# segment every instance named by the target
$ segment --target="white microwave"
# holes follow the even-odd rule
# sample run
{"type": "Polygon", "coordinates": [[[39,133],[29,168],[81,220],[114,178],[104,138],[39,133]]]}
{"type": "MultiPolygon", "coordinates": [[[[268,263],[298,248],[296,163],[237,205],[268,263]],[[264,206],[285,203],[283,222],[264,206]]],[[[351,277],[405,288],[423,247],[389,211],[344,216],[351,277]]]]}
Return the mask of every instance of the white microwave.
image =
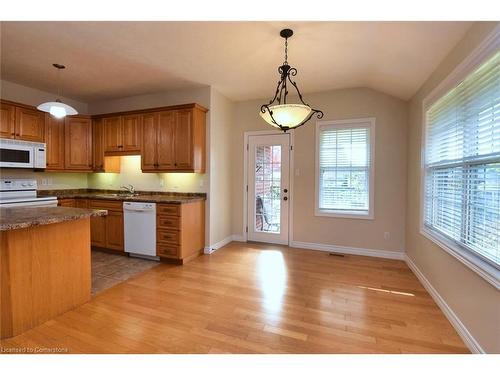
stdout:
{"type": "Polygon", "coordinates": [[[42,169],[46,169],[46,144],[42,143],[23,141],[8,139],[0,139],[0,168],[21,168],[42,169]]]}

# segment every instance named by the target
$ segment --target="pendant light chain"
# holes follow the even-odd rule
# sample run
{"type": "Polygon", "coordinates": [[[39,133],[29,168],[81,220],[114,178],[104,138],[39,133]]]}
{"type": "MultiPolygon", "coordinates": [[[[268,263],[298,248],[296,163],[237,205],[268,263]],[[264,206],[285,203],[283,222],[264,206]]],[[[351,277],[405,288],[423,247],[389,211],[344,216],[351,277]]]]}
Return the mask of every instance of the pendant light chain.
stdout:
{"type": "Polygon", "coordinates": [[[284,65],[288,65],[288,60],[287,62],[288,55],[287,51],[288,43],[288,38],[285,38],[285,58],[284,65]]]}

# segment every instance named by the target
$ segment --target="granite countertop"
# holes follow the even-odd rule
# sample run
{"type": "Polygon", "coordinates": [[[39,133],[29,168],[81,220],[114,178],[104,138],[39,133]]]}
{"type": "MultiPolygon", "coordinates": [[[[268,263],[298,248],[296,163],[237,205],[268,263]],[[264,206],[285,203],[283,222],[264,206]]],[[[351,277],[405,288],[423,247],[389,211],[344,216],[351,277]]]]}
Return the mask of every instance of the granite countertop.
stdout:
{"type": "Polygon", "coordinates": [[[4,231],[18,229],[27,228],[35,226],[52,224],[97,216],[103,216],[107,215],[107,210],[101,210],[85,209],[65,207],[13,207],[11,208],[0,208],[0,231],[4,231]]]}
{"type": "Polygon", "coordinates": [[[162,203],[179,204],[197,201],[206,200],[206,193],[175,193],[167,192],[139,191],[134,195],[126,195],[123,191],[109,190],[74,189],[72,190],[48,190],[38,191],[38,196],[55,196],[59,199],[72,199],[76,198],[85,199],[98,199],[107,200],[126,201],[139,202],[162,203]]]}

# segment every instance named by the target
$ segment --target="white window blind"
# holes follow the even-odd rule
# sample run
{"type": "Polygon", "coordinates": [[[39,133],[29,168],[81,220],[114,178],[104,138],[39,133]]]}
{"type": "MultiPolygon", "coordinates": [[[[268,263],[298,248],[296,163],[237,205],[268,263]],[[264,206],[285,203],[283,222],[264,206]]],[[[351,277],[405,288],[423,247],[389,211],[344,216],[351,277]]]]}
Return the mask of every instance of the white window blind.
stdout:
{"type": "Polygon", "coordinates": [[[326,124],[318,127],[319,164],[318,169],[318,210],[324,212],[342,213],[354,215],[368,215],[370,208],[371,161],[370,142],[372,129],[369,123],[343,123],[337,124],[326,124]]]}
{"type": "Polygon", "coordinates": [[[458,85],[434,103],[426,112],[425,185],[424,208],[424,226],[433,232],[443,236],[452,246],[468,251],[498,268],[500,264],[500,79],[500,52],[497,52],[468,76],[458,85]]]}

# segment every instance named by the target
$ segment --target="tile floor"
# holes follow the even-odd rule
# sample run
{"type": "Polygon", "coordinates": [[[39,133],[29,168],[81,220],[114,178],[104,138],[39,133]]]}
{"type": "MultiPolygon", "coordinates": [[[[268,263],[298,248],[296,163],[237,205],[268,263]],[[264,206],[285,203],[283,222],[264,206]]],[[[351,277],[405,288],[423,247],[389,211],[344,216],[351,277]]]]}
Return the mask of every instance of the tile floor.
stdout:
{"type": "Polygon", "coordinates": [[[92,250],[91,257],[92,288],[91,291],[93,296],[142,272],[159,265],[160,262],[125,256],[112,254],[100,251],[92,250]]]}

